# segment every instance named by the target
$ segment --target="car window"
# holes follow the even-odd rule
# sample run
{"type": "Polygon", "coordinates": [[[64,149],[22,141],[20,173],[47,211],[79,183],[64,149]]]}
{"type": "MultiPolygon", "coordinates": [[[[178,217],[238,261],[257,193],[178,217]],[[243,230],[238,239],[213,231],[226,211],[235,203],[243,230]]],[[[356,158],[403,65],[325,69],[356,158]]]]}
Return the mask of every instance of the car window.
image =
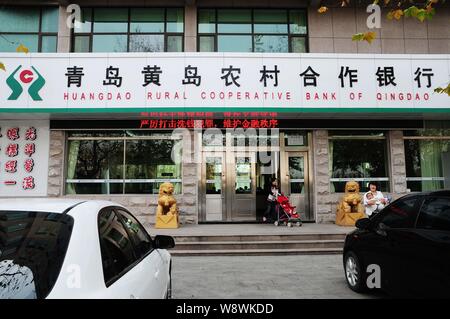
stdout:
{"type": "Polygon", "coordinates": [[[394,202],[383,210],[383,213],[379,221],[381,223],[391,228],[413,228],[414,226],[417,215],[417,213],[415,205],[419,197],[409,197],[404,199],[400,199],[394,202]]]}
{"type": "Polygon", "coordinates": [[[135,255],[133,245],[123,225],[119,220],[113,209],[106,209],[100,213],[98,221],[101,250],[104,279],[106,284],[120,275],[131,265],[137,260],[137,256],[135,255]]]}
{"type": "Polygon", "coordinates": [[[59,275],[66,253],[69,244],[74,222],[73,218],[66,214],[39,212],[17,211],[0,211],[0,299],[27,299],[46,298],[51,291],[59,275]]]}
{"type": "Polygon", "coordinates": [[[429,198],[424,201],[420,212],[417,223],[417,228],[450,231],[450,198],[429,198]]]}
{"type": "Polygon", "coordinates": [[[141,224],[137,220],[137,219],[128,212],[121,209],[117,209],[116,211],[122,219],[124,225],[128,231],[130,237],[133,241],[135,248],[137,257],[142,257],[152,250],[152,245],[151,238],[141,224]]]}

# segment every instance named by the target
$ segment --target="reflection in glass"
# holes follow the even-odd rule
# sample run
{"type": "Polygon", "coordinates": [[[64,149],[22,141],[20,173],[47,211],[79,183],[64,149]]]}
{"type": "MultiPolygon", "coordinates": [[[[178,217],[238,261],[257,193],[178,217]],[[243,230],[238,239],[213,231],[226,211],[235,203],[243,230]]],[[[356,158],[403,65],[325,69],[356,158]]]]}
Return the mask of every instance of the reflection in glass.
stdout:
{"type": "Polygon", "coordinates": [[[291,194],[294,193],[302,193],[304,185],[304,158],[303,156],[301,157],[289,157],[288,161],[289,169],[290,188],[291,194]]]}
{"type": "Polygon", "coordinates": [[[164,52],[164,35],[130,35],[130,52],[164,52]]]}
{"type": "Polygon", "coordinates": [[[206,194],[221,194],[222,186],[222,157],[206,157],[206,194]]]}
{"type": "Polygon", "coordinates": [[[145,32],[155,32],[160,33],[164,32],[164,9],[158,8],[132,8],[130,11],[130,32],[136,33],[145,32]]]}
{"type": "MultiPolygon", "coordinates": [[[[388,163],[387,158],[387,148],[385,139],[338,139],[329,141],[329,166],[331,178],[362,178],[365,180],[359,182],[361,191],[365,191],[368,186],[368,182],[374,178],[385,178],[389,177],[386,163],[388,163]]],[[[346,181],[331,182],[332,191],[337,192],[344,192],[346,181]]],[[[380,191],[385,192],[389,192],[389,183],[386,181],[379,181],[380,187],[380,191]]]]}
{"type": "Polygon", "coordinates": [[[251,163],[249,157],[237,157],[236,160],[235,174],[236,178],[235,190],[236,194],[252,194],[251,183],[252,178],[251,173],[251,163]]]}
{"type": "Polygon", "coordinates": [[[207,9],[205,10],[199,10],[198,13],[198,32],[201,33],[214,33],[215,31],[215,10],[213,9],[207,9]]]}
{"type": "Polygon", "coordinates": [[[38,43],[39,39],[38,35],[28,34],[9,34],[0,36],[0,52],[16,52],[17,42],[22,44],[29,49],[30,52],[38,52],[38,43]]]}
{"type": "Polygon", "coordinates": [[[110,33],[123,32],[127,32],[128,26],[128,10],[124,8],[99,8],[94,10],[94,32],[103,32],[110,33]]]}
{"type": "Polygon", "coordinates": [[[214,36],[200,36],[199,41],[199,52],[214,52],[215,50],[215,40],[214,36]]]}
{"type": "Polygon", "coordinates": [[[167,9],[167,32],[175,32],[180,33],[184,31],[184,10],[181,8],[171,8],[167,9]]]}
{"type": "Polygon", "coordinates": [[[414,192],[430,191],[448,188],[450,185],[445,184],[445,181],[450,181],[450,140],[417,140],[407,139],[404,141],[405,149],[406,169],[407,183],[407,188],[414,192]]]}
{"type": "Polygon", "coordinates": [[[90,52],[90,36],[75,36],[74,41],[74,52],[90,52]]]}
{"type": "Polygon", "coordinates": [[[41,32],[52,32],[57,33],[58,31],[58,10],[60,10],[56,7],[51,7],[47,8],[43,8],[42,11],[41,32]]]}
{"type": "Polygon", "coordinates": [[[307,22],[306,15],[305,11],[301,10],[291,10],[290,13],[290,33],[307,35],[307,22]]]}
{"type": "Polygon", "coordinates": [[[300,37],[292,37],[291,40],[291,52],[296,53],[303,53],[307,52],[306,47],[306,38],[300,37]]]}
{"type": "Polygon", "coordinates": [[[254,42],[255,52],[278,52],[280,53],[289,52],[288,41],[288,36],[283,36],[263,35],[254,35],[254,42]]]}
{"type": "Polygon", "coordinates": [[[0,11],[0,32],[39,32],[39,18],[40,12],[39,8],[27,7],[2,7],[0,11]]]}
{"type": "Polygon", "coordinates": [[[183,52],[183,37],[181,36],[167,36],[167,52],[183,52]]]}
{"type": "Polygon", "coordinates": [[[254,10],[254,33],[288,33],[287,16],[287,10],[254,10]]]}

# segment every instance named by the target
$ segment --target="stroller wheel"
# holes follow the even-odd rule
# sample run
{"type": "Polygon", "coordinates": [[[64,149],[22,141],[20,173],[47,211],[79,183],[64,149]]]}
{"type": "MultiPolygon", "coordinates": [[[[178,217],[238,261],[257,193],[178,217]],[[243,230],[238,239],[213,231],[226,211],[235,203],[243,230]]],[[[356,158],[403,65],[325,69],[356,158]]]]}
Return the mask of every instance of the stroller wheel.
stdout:
{"type": "Polygon", "coordinates": [[[287,225],[288,227],[292,227],[292,223],[290,222],[288,222],[287,225]]]}
{"type": "Polygon", "coordinates": [[[275,221],[274,224],[275,226],[279,226],[279,222],[277,221],[275,221]]]}
{"type": "Polygon", "coordinates": [[[303,225],[302,224],[301,222],[297,222],[296,225],[297,226],[299,227],[303,225]]]}

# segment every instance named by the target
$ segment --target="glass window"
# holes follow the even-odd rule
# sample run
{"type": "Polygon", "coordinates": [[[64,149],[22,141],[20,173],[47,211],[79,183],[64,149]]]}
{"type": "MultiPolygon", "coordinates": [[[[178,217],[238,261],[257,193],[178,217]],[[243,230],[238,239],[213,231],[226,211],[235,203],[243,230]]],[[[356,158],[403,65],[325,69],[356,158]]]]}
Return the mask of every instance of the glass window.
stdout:
{"type": "Polygon", "coordinates": [[[107,209],[100,213],[98,218],[99,226],[99,233],[104,277],[105,285],[122,275],[124,271],[139,259],[135,255],[133,245],[124,227],[112,209],[107,209]]]}
{"type": "Polygon", "coordinates": [[[128,28],[128,10],[120,8],[96,8],[94,11],[94,22],[93,31],[95,32],[118,33],[123,32],[127,32],[128,28]]]}
{"type": "Polygon", "coordinates": [[[218,37],[218,52],[252,52],[252,36],[232,35],[222,35],[218,37]]]}
{"type": "Polygon", "coordinates": [[[283,36],[263,35],[254,35],[254,44],[255,52],[288,52],[288,36],[283,36]]]}
{"type": "Polygon", "coordinates": [[[80,21],[77,23],[75,23],[74,33],[88,33],[92,31],[92,9],[88,8],[82,8],[81,13],[80,21]]]}
{"type": "Polygon", "coordinates": [[[56,52],[57,50],[57,36],[43,36],[42,39],[42,43],[41,52],[56,52]]]}
{"type": "Polygon", "coordinates": [[[360,185],[360,190],[365,191],[368,187],[369,181],[374,181],[378,183],[380,192],[389,192],[389,185],[387,151],[387,146],[385,137],[383,132],[347,132],[349,131],[334,132],[330,131],[329,144],[329,168],[331,192],[344,192],[346,182],[352,180],[357,181],[360,185]]]}
{"type": "Polygon", "coordinates": [[[215,50],[215,37],[213,36],[200,36],[199,39],[199,51],[202,52],[214,52],[215,50]]]}
{"type": "Polygon", "coordinates": [[[164,35],[158,35],[155,34],[151,35],[130,35],[130,52],[164,52],[164,35]]]}
{"type": "Polygon", "coordinates": [[[74,52],[90,52],[90,37],[88,36],[75,36],[74,41],[74,52]]]}
{"type": "Polygon", "coordinates": [[[167,26],[167,32],[176,33],[180,33],[184,32],[184,10],[180,8],[176,8],[174,9],[167,9],[167,18],[166,22],[167,26]]]}
{"type": "Polygon", "coordinates": [[[183,37],[179,36],[173,36],[169,35],[171,36],[167,36],[167,52],[183,52],[183,37]]]}
{"type": "Polygon", "coordinates": [[[222,157],[206,157],[206,194],[221,194],[222,188],[222,157]]]}
{"type": "Polygon", "coordinates": [[[382,215],[379,222],[391,228],[413,228],[416,220],[417,214],[415,207],[418,197],[414,196],[415,197],[409,197],[404,199],[400,199],[394,202],[382,211],[382,215]]]}
{"type": "Polygon", "coordinates": [[[450,198],[428,198],[422,206],[417,223],[417,228],[426,229],[445,231],[450,231],[450,198]]]}
{"type": "Polygon", "coordinates": [[[128,232],[130,237],[134,244],[135,249],[135,253],[138,258],[144,257],[147,253],[151,251],[153,247],[151,239],[147,232],[134,216],[124,210],[118,209],[117,212],[121,218],[124,225],[128,232]]]}
{"type": "Polygon", "coordinates": [[[307,52],[306,45],[306,38],[302,37],[292,37],[291,40],[291,52],[296,53],[303,53],[307,52]]]}
{"type": "Polygon", "coordinates": [[[42,22],[41,31],[44,32],[50,32],[57,33],[58,31],[58,8],[43,8],[42,11],[42,22]]]}
{"type": "Polygon", "coordinates": [[[216,29],[216,11],[214,10],[206,10],[202,9],[198,11],[198,32],[201,33],[215,33],[216,29]]]}
{"type": "Polygon", "coordinates": [[[115,137],[113,132],[109,140],[104,137],[96,137],[93,132],[89,138],[88,133],[77,133],[69,136],[68,146],[66,190],[66,194],[158,194],[160,185],[164,182],[171,182],[174,186],[175,194],[180,194],[182,189],[182,175],[181,166],[182,140],[173,138],[165,135],[149,134],[140,135],[135,133],[139,131],[133,131],[132,135],[121,133],[122,138],[115,137]]]}
{"type": "Polygon", "coordinates": [[[306,52],[306,38],[307,34],[306,15],[305,10],[263,9],[200,9],[198,12],[198,50],[201,52],[210,52],[214,50],[221,52],[306,52]],[[217,47],[213,46],[217,41],[217,47]]]}
{"type": "Polygon", "coordinates": [[[92,52],[127,52],[127,35],[94,35],[93,38],[92,48],[92,52]]]}
{"type": "Polygon", "coordinates": [[[450,133],[443,130],[439,132],[432,130],[425,130],[416,133],[416,136],[405,136],[404,145],[405,149],[406,171],[407,188],[412,192],[430,191],[442,189],[450,187],[450,133]],[[448,134],[446,137],[441,134],[448,134]]]}
{"type": "Polygon", "coordinates": [[[252,194],[252,173],[251,162],[249,157],[237,157],[236,160],[235,169],[236,179],[235,190],[236,194],[252,194]]]}
{"type": "Polygon", "coordinates": [[[284,132],[285,142],[285,146],[306,146],[308,145],[307,132],[301,131],[286,131],[284,132]]]}
{"type": "Polygon", "coordinates": [[[29,52],[56,52],[56,43],[58,28],[58,7],[3,7],[0,11],[0,52],[16,52],[16,48],[21,44],[28,48],[29,52]]]}
{"type": "Polygon", "coordinates": [[[81,26],[75,30],[76,35],[73,40],[73,52],[79,52],[116,52],[182,52],[184,39],[184,8],[83,8],[83,14],[81,26]],[[91,28],[91,16],[94,20],[92,30],[91,28]],[[92,40],[92,46],[88,45],[92,40]]]}
{"type": "Polygon", "coordinates": [[[155,8],[147,9],[140,8],[138,9],[131,9],[131,15],[130,32],[137,33],[147,32],[164,33],[164,9],[160,8],[156,9],[155,8]]]}
{"type": "Polygon", "coordinates": [[[72,217],[67,215],[43,212],[0,211],[0,299],[44,299],[50,293],[60,273],[71,235],[74,221],[72,217]]]}

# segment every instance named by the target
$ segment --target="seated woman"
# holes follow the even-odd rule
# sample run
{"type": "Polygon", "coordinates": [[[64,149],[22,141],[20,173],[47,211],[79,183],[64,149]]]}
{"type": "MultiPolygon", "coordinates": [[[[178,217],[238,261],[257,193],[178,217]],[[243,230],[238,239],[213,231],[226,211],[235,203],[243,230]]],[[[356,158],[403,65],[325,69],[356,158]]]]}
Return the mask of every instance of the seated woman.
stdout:
{"type": "Polygon", "coordinates": [[[369,182],[369,191],[365,194],[364,195],[364,200],[365,212],[367,216],[371,216],[376,210],[377,212],[384,208],[388,203],[388,202],[384,196],[381,192],[377,190],[377,184],[373,182],[369,182]]]}

